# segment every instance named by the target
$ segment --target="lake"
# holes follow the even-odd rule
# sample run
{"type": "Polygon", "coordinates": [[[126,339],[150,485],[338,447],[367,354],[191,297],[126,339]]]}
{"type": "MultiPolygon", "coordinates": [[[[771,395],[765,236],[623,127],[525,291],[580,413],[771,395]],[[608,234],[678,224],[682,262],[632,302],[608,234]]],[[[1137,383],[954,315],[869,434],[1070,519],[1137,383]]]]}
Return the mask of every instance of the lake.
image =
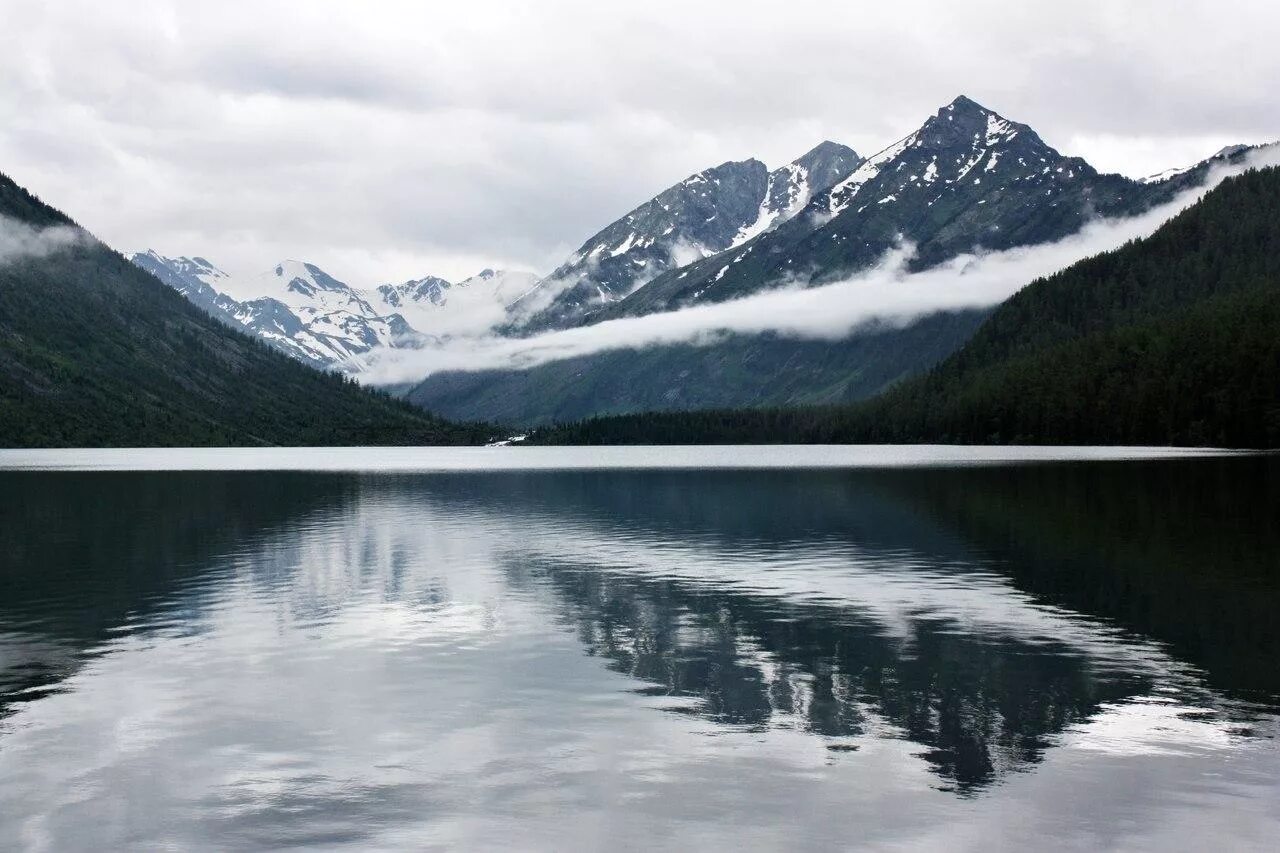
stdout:
{"type": "Polygon", "coordinates": [[[31,850],[312,848],[589,850],[596,849],[1273,849],[1280,832],[1280,457],[1145,449],[932,448],[509,448],[457,449],[0,451],[0,847],[31,850]]]}

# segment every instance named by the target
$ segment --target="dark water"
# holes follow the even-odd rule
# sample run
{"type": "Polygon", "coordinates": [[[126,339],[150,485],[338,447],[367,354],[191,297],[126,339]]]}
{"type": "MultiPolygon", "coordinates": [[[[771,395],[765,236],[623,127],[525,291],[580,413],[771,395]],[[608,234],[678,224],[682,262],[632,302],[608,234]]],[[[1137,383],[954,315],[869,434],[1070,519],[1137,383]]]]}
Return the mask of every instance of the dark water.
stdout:
{"type": "Polygon", "coordinates": [[[1273,849],[1280,832],[1280,465],[1271,457],[847,470],[593,470],[412,474],[271,472],[0,472],[0,847],[7,849],[212,849],[282,847],[577,849],[707,847],[742,849],[1273,849]]]}

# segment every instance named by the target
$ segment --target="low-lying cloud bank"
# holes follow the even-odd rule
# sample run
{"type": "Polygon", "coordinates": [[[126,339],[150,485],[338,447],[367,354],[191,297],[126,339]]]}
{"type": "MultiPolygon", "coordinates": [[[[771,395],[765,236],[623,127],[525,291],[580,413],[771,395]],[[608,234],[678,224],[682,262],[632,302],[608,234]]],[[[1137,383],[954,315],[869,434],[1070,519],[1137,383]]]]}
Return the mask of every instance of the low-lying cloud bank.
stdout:
{"type": "Polygon", "coordinates": [[[20,220],[0,215],[0,266],[25,258],[40,258],[73,246],[90,243],[93,239],[84,230],[74,226],[63,225],[38,228],[20,220]]]}
{"type": "Polygon", "coordinates": [[[800,338],[839,340],[868,324],[903,326],[927,314],[991,306],[1004,300],[1035,279],[1052,274],[1080,260],[1146,236],[1200,198],[1227,177],[1249,169],[1280,165],[1280,145],[1252,152],[1242,164],[1214,166],[1203,185],[1137,217],[1095,220],[1076,234],[1056,243],[958,257],[947,264],[912,274],[905,269],[914,249],[907,244],[887,254],[880,264],[849,279],[812,288],[786,286],[736,300],[633,318],[627,318],[520,339],[497,337],[455,339],[422,349],[390,349],[372,353],[361,380],[377,384],[413,382],[437,372],[527,368],[557,360],[614,350],[678,344],[709,345],[731,334],[772,333],[800,338]]]}

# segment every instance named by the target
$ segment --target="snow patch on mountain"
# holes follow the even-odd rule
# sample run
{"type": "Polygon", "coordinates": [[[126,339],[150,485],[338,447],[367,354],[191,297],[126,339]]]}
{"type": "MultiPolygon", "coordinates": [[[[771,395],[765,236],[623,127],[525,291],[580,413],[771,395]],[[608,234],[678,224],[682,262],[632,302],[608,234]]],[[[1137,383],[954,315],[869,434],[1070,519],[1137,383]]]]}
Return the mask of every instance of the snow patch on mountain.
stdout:
{"type": "Polygon", "coordinates": [[[286,259],[260,275],[234,277],[200,256],[170,258],[149,250],[131,255],[132,262],[153,274],[213,316],[231,326],[244,329],[290,355],[316,367],[357,372],[367,368],[367,355],[375,349],[416,347],[454,337],[486,334],[507,319],[508,306],[536,285],[537,277],[534,273],[487,269],[456,284],[434,275],[362,290],[340,281],[312,263],[286,259]]]}
{"type": "Polygon", "coordinates": [[[792,162],[772,171],[756,159],[728,162],[687,177],[591,237],[531,293],[512,307],[512,325],[525,331],[573,325],[601,308],[623,299],[659,275],[746,242],[780,224],[806,207],[815,194],[823,191],[855,169],[861,160],[851,148],[825,141],[792,162]]]}
{"type": "Polygon", "coordinates": [[[419,345],[421,336],[397,312],[376,310],[367,295],[336,279],[313,264],[286,259],[260,276],[234,277],[200,256],[169,258],[150,250],[132,255],[130,261],[153,274],[220,321],[253,334],[297,359],[321,368],[359,371],[367,368],[365,357],[372,349],[419,345]]]}
{"type": "Polygon", "coordinates": [[[828,194],[827,210],[832,216],[837,215],[849,207],[862,188],[878,176],[885,165],[893,161],[908,148],[916,145],[918,140],[917,133],[907,136],[863,162],[851,175],[831,188],[828,194]]]}
{"type": "Polygon", "coordinates": [[[1192,165],[1178,168],[1172,168],[1138,179],[1141,184],[1155,184],[1170,180],[1190,172],[1205,163],[1224,162],[1236,157],[1249,150],[1250,146],[1239,144],[1224,147],[1205,160],[1192,165]]]}
{"type": "Polygon", "coordinates": [[[520,271],[486,269],[475,275],[456,283],[430,276],[396,285],[380,285],[368,294],[375,309],[388,313],[398,311],[417,332],[436,337],[463,336],[484,334],[508,319],[508,307],[530,291],[539,280],[535,273],[520,271]]]}

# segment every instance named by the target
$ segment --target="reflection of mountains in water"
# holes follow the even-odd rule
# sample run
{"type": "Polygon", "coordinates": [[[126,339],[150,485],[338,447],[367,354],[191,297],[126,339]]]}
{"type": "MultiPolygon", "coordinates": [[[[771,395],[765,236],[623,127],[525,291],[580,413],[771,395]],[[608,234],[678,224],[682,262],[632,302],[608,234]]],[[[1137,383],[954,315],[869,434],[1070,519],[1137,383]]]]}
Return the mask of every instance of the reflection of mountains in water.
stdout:
{"type": "Polygon", "coordinates": [[[798,728],[848,749],[867,737],[903,737],[919,744],[939,775],[971,792],[1032,761],[1081,724],[1115,718],[1117,703],[1164,695],[1178,714],[1195,705],[1213,710],[1187,736],[1210,728],[1219,733],[1241,712],[1235,698],[1276,707],[1277,532],[1269,521],[1280,507],[1273,462],[1229,459],[1216,461],[833,472],[586,472],[393,476],[244,474],[6,476],[5,487],[23,487],[30,500],[0,509],[5,592],[0,617],[13,639],[0,658],[0,692],[51,688],[123,625],[143,626],[158,608],[197,622],[210,590],[230,581],[279,590],[294,617],[322,624],[350,606],[353,591],[368,588],[411,609],[438,607],[456,597],[477,567],[497,567],[510,592],[531,592],[574,628],[588,651],[643,682],[638,690],[686,697],[682,707],[722,726],[798,728]]]}
{"type": "MultiPolygon", "coordinates": [[[[654,475],[654,500],[636,516],[609,505],[611,495],[634,511],[642,489],[604,489],[595,477],[562,475],[535,484],[548,533],[525,529],[508,557],[512,584],[550,587],[588,651],[647,684],[641,691],[694,699],[685,709],[720,723],[751,727],[794,727],[833,739],[892,734],[923,745],[926,759],[961,790],[973,790],[1035,760],[1065,732],[1104,714],[1131,748],[1150,737],[1219,740],[1253,712],[1206,687],[1205,673],[1167,653],[1193,636],[1204,640],[1200,661],[1226,664],[1216,681],[1231,695],[1274,701],[1275,674],[1265,641],[1277,599],[1272,528],[1263,519],[1276,506],[1265,469],[1248,472],[1237,463],[1166,466],[1076,466],[852,473],[808,478],[753,474],[699,476],[696,491],[669,474],[654,475]],[[1162,644],[1133,633],[1134,622],[1169,638],[1162,644]],[[1086,601],[1106,621],[1059,606],[1086,601]],[[692,494],[701,511],[670,513],[692,494]],[[726,530],[751,530],[736,549],[726,530]],[[593,529],[583,519],[603,520],[616,529],[593,529]],[[1233,614],[1255,619],[1249,627],[1236,624],[1233,614]],[[1136,714],[1116,705],[1143,702],[1136,714]]],[[[855,742],[831,740],[831,748],[851,748],[855,742]]],[[[519,492],[521,484],[507,481],[503,491],[519,492]]]]}
{"type": "Polygon", "coordinates": [[[945,620],[920,620],[908,645],[885,633],[876,621],[839,606],[802,605],[758,595],[714,591],[677,581],[619,576],[589,568],[534,564],[531,573],[548,581],[564,602],[587,649],[608,659],[612,668],[653,685],[645,691],[699,699],[689,710],[721,724],[762,728],[776,725],[796,728],[829,738],[830,749],[856,748],[856,741],[837,740],[865,736],[900,736],[926,747],[924,758],[962,790],[973,789],[1040,757],[1051,736],[1096,711],[1102,703],[1150,693],[1154,681],[1140,675],[1105,681],[1093,677],[1088,660],[1063,649],[1039,647],[1014,638],[964,633],[945,620]]]}
{"type": "MultiPolygon", "coordinates": [[[[883,597],[899,609],[994,604],[991,592],[1015,593],[1036,606],[1034,620],[1043,624],[1055,607],[1074,618],[1044,623],[1054,638],[1085,622],[1074,615],[1104,618],[1115,630],[1105,646],[1119,656],[1138,634],[1166,644],[1177,657],[1204,670],[1214,687],[1234,698],[1280,703],[1280,634],[1274,630],[1280,592],[1280,458],[1248,457],[1155,462],[1056,464],[965,468],[787,472],[617,472],[499,475],[422,481],[439,502],[455,508],[468,505],[510,518],[539,519],[535,529],[553,537],[558,554],[578,553],[586,563],[685,576],[742,588],[765,578],[772,590],[869,606],[883,597]],[[575,539],[556,530],[572,523],[575,539]]],[[[1019,604],[1014,625],[1034,615],[1019,604]]]]}

